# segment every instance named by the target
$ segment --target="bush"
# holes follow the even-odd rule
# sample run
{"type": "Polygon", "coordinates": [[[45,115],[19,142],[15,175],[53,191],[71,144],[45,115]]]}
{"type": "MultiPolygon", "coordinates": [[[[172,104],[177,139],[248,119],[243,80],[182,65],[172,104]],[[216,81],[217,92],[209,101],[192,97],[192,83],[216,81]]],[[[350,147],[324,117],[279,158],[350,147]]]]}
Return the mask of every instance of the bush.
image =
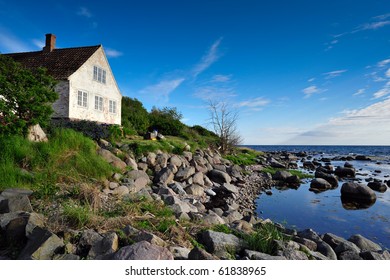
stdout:
{"type": "Polygon", "coordinates": [[[185,125],[179,120],[182,118],[182,114],[178,112],[176,108],[170,108],[166,107],[162,109],[158,109],[154,107],[149,115],[150,124],[149,129],[151,131],[156,130],[164,135],[179,136],[181,135],[185,127],[185,125]]]}
{"type": "Polygon", "coordinates": [[[122,126],[127,129],[140,135],[142,135],[146,133],[149,126],[149,115],[146,109],[144,108],[142,103],[135,98],[134,99],[127,97],[123,97],[122,100],[121,117],[122,115],[122,126]]]}
{"type": "Polygon", "coordinates": [[[48,122],[53,111],[51,104],[58,98],[58,94],[54,91],[55,81],[53,78],[47,75],[45,70],[40,68],[33,72],[28,70],[8,57],[0,54],[0,129],[0,135],[26,135],[28,128],[32,125],[39,123],[43,126],[48,122]]]}

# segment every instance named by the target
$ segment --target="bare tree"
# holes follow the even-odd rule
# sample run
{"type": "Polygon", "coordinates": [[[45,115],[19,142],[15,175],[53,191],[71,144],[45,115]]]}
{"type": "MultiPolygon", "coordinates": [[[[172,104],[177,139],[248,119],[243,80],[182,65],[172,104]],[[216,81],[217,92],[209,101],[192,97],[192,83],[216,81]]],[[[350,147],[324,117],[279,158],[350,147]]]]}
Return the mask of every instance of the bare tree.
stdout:
{"type": "Polygon", "coordinates": [[[213,128],[215,133],[219,136],[220,140],[220,149],[223,154],[227,152],[233,147],[241,143],[242,139],[237,130],[238,112],[234,110],[225,102],[218,102],[209,100],[208,104],[210,113],[210,122],[213,128]]]}

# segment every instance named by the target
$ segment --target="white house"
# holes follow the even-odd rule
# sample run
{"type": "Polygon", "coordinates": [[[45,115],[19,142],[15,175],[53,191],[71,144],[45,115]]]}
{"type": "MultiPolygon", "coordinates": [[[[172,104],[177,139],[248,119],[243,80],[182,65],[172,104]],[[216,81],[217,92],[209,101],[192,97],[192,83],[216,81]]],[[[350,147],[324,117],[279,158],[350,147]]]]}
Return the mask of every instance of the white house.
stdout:
{"type": "Polygon", "coordinates": [[[42,51],[18,53],[5,54],[26,67],[31,69],[41,67],[46,68],[49,74],[58,81],[56,90],[59,94],[59,98],[53,105],[54,113],[52,119],[89,120],[109,124],[121,124],[121,101],[122,97],[109,64],[102,45],[82,47],[66,48],[59,49],[55,48],[56,36],[52,34],[46,34],[46,44],[42,51]]]}

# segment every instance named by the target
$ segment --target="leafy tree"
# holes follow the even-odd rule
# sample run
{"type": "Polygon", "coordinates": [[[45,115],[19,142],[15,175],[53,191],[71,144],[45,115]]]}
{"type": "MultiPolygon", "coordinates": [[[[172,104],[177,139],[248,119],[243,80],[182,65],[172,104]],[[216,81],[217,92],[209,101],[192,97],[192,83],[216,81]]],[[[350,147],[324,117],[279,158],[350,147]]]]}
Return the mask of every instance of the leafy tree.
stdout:
{"type": "Polygon", "coordinates": [[[171,107],[164,107],[163,109],[159,109],[155,107],[153,107],[149,115],[150,125],[149,130],[157,130],[161,133],[166,135],[179,136],[181,135],[185,127],[185,125],[180,121],[182,118],[182,114],[176,110],[178,109],[174,107],[170,108],[171,107]]]}
{"type": "Polygon", "coordinates": [[[142,134],[146,133],[149,126],[149,115],[147,111],[143,106],[141,102],[135,98],[123,97],[122,100],[122,125],[128,129],[133,130],[137,133],[142,135],[142,134]]]}
{"type": "Polygon", "coordinates": [[[53,78],[46,74],[46,70],[41,68],[31,71],[23,67],[8,57],[0,54],[0,134],[26,134],[29,127],[38,123],[44,126],[48,122],[53,111],[51,104],[58,98],[58,94],[54,91],[55,81],[53,78]]]}

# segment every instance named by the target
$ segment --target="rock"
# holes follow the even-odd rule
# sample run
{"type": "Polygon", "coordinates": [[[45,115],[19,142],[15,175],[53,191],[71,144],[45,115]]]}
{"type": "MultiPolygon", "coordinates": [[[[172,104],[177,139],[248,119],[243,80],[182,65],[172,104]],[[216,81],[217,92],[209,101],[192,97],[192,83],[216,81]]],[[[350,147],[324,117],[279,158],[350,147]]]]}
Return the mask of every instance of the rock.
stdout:
{"type": "Polygon", "coordinates": [[[157,236],[151,233],[144,231],[142,231],[138,233],[133,239],[135,242],[146,241],[153,245],[161,246],[162,247],[166,247],[167,245],[167,243],[163,240],[157,236]]]}
{"type": "Polygon", "coordinates": [[[290,186],[299,186],[301,182],[300,181],[299,177],[297,175],[293,175],[289,177],[285,180],[285,183],[290,186]]]}
{"type": "Polygon", "coordinates": [[[209,172],[208,173],[207,175],[211,181],[221,184],[228,183],[232,182],[231,181],[231,177],[225,172],[218,170],[217,170],[214,169],[209,172]]]}
{"type": "Polygon", "coordinates": [[[173,255],[175,260],[188,260],[190,252],[191,251],[187,248],[176,246],[168,248],[173,255]]]}
{"type": "Polygon", "coordinates": [[[374,192],[369,188],[368,187],[358,183],[352,182],[347,182],[342,185],[341,190],[341,195],[347,198],[374,201],[376,200],[376,196],[374,192]]]}
{"type": "Polygon", "coordinates": [[[318,234],[311,229],[306,229],[304,230],[297,233],[297,234],[299,237],[311,240],[315,242],[321,242],[322,240],[318,234]]]}
{"type": "Polygon", "coordinates": [[[167,166],[169,156],[165,153],[158,153],[156,157],[156,163],[155,161],[156,166],[158,166],[162,168],[168,167],[167,166]]]}
{"type": "Polygon", "coordinates": [[[206,251],[200,248],[196,247],[194,247],[190,252],[188,256],[188,259],[191,260],[217,260],[219,259],[215,256],[214,256],[206,251]]]}
{"type": "Polygon", "coordinates": [[[323,241],[319,241],[318,243],[317,241],[317,251],[319,252],[326,257],[331,260],[337,260],[337,256],[333,249],[332,248],[329,244],[323,241]]]}
{"type": "Polygon", "coordinates": [[[243,168],[238,165],[232,165],[228,170],[228,171],[230,175],[230,176],[238,178],[242,178],[242,176],[243,168]]]}
{"type": "Polygon", "coordinates": [[[287,248],[282,251],[282,255],[288,260],[308,260],[308,258],[306,254],[304,252],[297,250],[289,248],[287,248]]]}
{"type": "Polygon", "coordinates": [[[146,162],[148,166],[152,168],[153,167],[156,165],[156,154],[152,152],[149,152],[146,157],[146,162]]]}
{"type": "Polygon", "coordinates": [[[351,251],[357,254],[359,254],[361,250],[360,249],[359,247],[358,247],[353,243],[349,241],[346,241],[342,242],[334,249],[335,253],[339,256],[342,252],[349,251],[351,251]]]}
{"type": "Polygon", "coordinates": [[[178,182],[175,182],[171,184],[170,183],[169,188],[170,188],[176,193],[180,195],[185,195],[187,194],[184,189],[182,185],[178,182]]]}
{"type": "Polygon", "coordinates": [[[330,233],[325,233],[323,237],[323,241],[324,241],[328,244],[334,249],[339,245],[342,243],[347,241],[347,240],[334,234],[330,233]]]}
{"type": "Polygon", "coordinates": [[[353,235],[347,240],[353,243],[359,247],[361,251],[378,251],[382,250],[381,246],[370,240],[366,238],[359,234],[354,234],[356,235],[353,235]]]}
{"type": "Polygon", "coordinates": [[[196,184],[193,184],[191,185],[186,188],[185,189],[186,193],[191,195],[198,196],[203,196],[204,194],[204,189],[200,186],[196,184]]]}
{"type": "Polygon", "coordinates": [[[193,157],[192,153],[188,151],[184,151],[182,154],[187,161],[191,161],[193,157]]]}
{"type": "Polygon", "coordinates": [[[53,256],[53,260],[80,260],[80,257],[76,255],[72,254],[57,254],[53,256]]]}
{"type": "Polygon", "coordinates": [[[349,251],[344,251],[339,254],[338,257],[339,260],[362,260],[363,258],[355,251],[347,250],[349,251]]]}
{"type": "Polygon", "coordinates": [[[146,241],[142,241],[132,245],[123,247],[116,252],[113,258],[115,260],[173,260],[174,258],[171,252],[166,248],[151,244],[146,241]]]}
{"type": "Polygon", "coordinates": [[[315,173],[315,178],[320,178],[324,179],[331,184],[332,188],[337,188],[338,186],[338,180],[334,175],[326,173],[319,170],[318,169],[315,173]]]}
{"type": "Polygon", "coordinates": [[[146,171],[148,170],[148,166],[147,163],[146,163],[141,162],[137,163],[137,166],[139,170],[146,171]]]}
{"type": "Polygon", "coordinates": [[[335,171],[335,175],[339,176],[340,178],[349,177],[354,178],[356,175],[356,170],[353,168],[341,167],[337,167],[335,171]]]}
{"type": "Polygon", "coordinates": [[[375,182],[370,182],[366,185],[370,188],[375,191],[383,193],[384,192],[386,192],[387,188],[386,184],[385,184],[381,182],[377,182],[373,181],[375,182]]]}
{"type": "Polygon", "coordinates": [[[233,185],[228,183],[224,183],[221,187],[224,191],[225,190],[230,193],[235,193],[235,194],[239,193],[238,189],[237,187],[233,185]]]}
{"type": "Polygon", "coordinates": [[[179,156],[175,155],[174,155],[170,157],[169,162],[171,164],[177,167],[178,169],[183,163],[179,156]]]}
{"type": "Polygon", "coordinates": [[[25,229],[25,235],[28,239],[36,227],[44,228],[45,224],[45,218],[42,214],[34,213],[29,213],[28,219],[27,222],[25,229]]]}
{"type": "Polygon", "coordinates": [[[125,186],[119,186],[119,187],[113,190],[112,193],[112,194],[117,196],[120,197],[124,196],[128,194],[129,194],[129,188],[125,186]]]}
{"type": "Polygon", "coordinates": [[[189,167],[182,167],[184,166],[180,167],[178,171],[175,175],[175,180],[181,182],[186,180],[190,177],[195,174],[195,168],[191,166],[189,167]]]}
{"type": "Polygon", "coordinates": [[[97,258],[99,256],[110,254],[111,254],[117,251],[119,242],[117,234],[113,232],[111,232],[101,235],[102,239],[98,238],[100,240],[96,242],[93,242],[91,247],[88,253],[88,258],[93,259],[97,258]]]}
{"type": "Polygon", "coordinates": [[[237,220],[232,223],[232,228],[237,229],[235,230],[241,231],[245,233],[249,234],[253,232],[253,224],[250,223],[246,221],[242,220],[237,220]]]}
{"type": "Polygon", "coordinates": [[[368,157],[363,155],[357,155],[355,158],[355,160],[366,161],[371,161],[371,158],[368,157]]]}
{"type": "Polygon", "coordinates": [[[116,182],[110,182],[109,185],[109,189],[112,190],[113,190],[119,187],[119,184],[116,182]]]}
{"type": "Polygon", "coordinates": [[[204,174],[202,172],[198,172],[194,174],[193,179],[193,184],[198,184],[196,185],[204,186],[204,174]]]}
{"type": "Polygon", "coordinates": [[[219,216],[214,212],[209,210],[209,214],[205,215],[202,220],[205,224],[212,225],[221,224],[225,224],[225,221],[219,216]]]}
{"type": "Polygon", "coordinates": [[[349,168],[353,168],[353,165],[350,163],[349,162],[345,162],[344,167],[349,168]]]}
{"type": "Polygon", "coordinates": [[[274,158],[270,158],[269,161],[269,165],[274,168],[286,168],[286,165],[281,163],[275,159],[274,158]]]}
{"type": "Polygon", "coordinates": [[[127,156],[125,159],[125,163],[134,170],[137,170],[138,169],[138,165],[136,161],[131,157],[127,156]]]}
{"type": "Polygon", "coordinates": [[[281,171],[278,171],[271,177],[275,180],[282,181],[286,181],[287,179],[288,178],[292,176],[293,175],[289,172],[284,170],[279,170],[281,171]]]}
{"type": "Polygon", "coordinates": [[[322,191],[326,190],[331,189],[332,186],[331,185],[327,180],[320,178],[316,178],[312,180],[310,184],[310,188],[317,189],[321,191],[322,191]]]}
{"type": "Polygon", "coordinates": [[[247,250],[244,250],[244,256],[248,257],[251,260],[286,260],[286,257],[282,256],[274,256],[267,254],[255,251],[249,250],[245,249],[247,250]]]}
{"type": "Polygon", "coordinates": [[[28,129],[27,138],[29,141],[38,142],[46,142],[49,140],[39,124],[35,124],[37,125],[30,126],[28,129]]]}
{"type": "Polygon", "coordinates": [[[8,188],[1,192],[1,196],[8,198],[18,196],[29,196],[33,194],[33,191],[27,189],[15,188],[8,188]]]}
{"type": "Polygon", "coordinates": [[[63,240],[58,237],[58,236],[47,230],[36,226],[31,234],[26,245],[21,252],[18,259],[23,260],[50,260],[53,256],[60,248],[64,246],[63,240]]]}
{"type": "Polygon", "coordinates": [[[232,234],[228,234],[220,232],[216,232],[211,230],[207,230],[202,232],[198,236],[198,242],[204,245],[207,251],[219,257],[227,257],[228,253],[227,251],[230,250],[237,252],[241,251],[244,247],[244,241],[232,234]]]}
{"type": "Polygon", "coordinates": [[[174,178],[174,174],[170,168],[166,167],[162,169],[161,170],[161,171],[157,173],[155,177],[154,178],[154,183],[158,184],[167,185],[171,184],[172,183],[174,178]]]}
{"type": "Polygon", "coordinates": [[[371,251],[366,251],[361,253],[360,255],[363,259],[368,260],[390,260],[390,253],[386,250],[382,251],[375,252],[371,251]]]}
{"type": "Polygon", "coordinates": [[[28,212],[32,212],[33,210],[29,199],[28,196],[24,195],[17,195],[13,196],[5,197],[2,195],[0,195],[0,214],[4,213],[21,211],[28,212]]]}
{"type": "Polygon", "coordinates": [[[296,236],[292,239],[296,242],[305,246],[312,251],[316,251],[317,249],[317,243],[312,240],[296,236]]]}
{"type": "Polygon", "coordinates": [[[304,169],[315,170],[316,168],[317,167],[313,164],[314,163],[310,161],[307,161],[303,162],[303,167],[304,169]]]}
{"type": "Polygon", "coordinates": [[[213,196],[211,197],[216,196],[216,193],[211,189],[205,189],[204,192],[209,196],[213,196]]]}
{"type": "Polygon", "coordinates": [[[233,222],[241,220],[243,217],[243,215],[239,212],[234,210],[232,211],[228,211],[223,214],[222,218],[226,220],[228,224],[233,223],[233,222]]]}
{"type": "Polygon", "coordinates": [[[103,157],[103,159],[114,167],[124,171],[127,166],[127,164],[108,150],[101,148],[100,150],[99,148],[98,154],[103,157]]]}

